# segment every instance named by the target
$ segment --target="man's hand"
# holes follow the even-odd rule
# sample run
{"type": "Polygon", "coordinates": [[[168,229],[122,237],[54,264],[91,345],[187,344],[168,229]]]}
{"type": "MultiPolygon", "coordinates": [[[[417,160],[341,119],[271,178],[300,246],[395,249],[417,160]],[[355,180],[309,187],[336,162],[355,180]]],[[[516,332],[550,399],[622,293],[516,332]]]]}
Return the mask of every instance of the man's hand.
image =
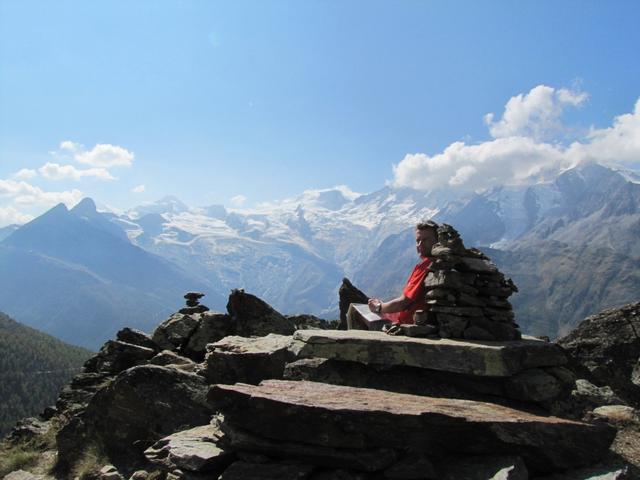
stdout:
{"type": "Polygon", "coordinates": [[[382,302],[380,299],[376,298],[372,298],[368,300],[368,306],[371,312],[379,314],[381,311],[382,302]]]}

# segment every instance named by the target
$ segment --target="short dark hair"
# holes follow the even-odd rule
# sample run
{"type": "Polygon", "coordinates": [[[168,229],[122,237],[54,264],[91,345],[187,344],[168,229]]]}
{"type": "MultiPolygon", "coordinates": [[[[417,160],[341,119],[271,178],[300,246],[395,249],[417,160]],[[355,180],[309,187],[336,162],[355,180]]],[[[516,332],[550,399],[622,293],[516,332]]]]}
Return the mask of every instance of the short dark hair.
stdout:
{"type": "Polygon", "coordinates": [[[416,230],[425,230],[429,229],[433,230],[433,232],[437,234],[437,231],[439,227],[439,225],[435,222],[431,220],[421,220],[416,226],[416,230]]]}

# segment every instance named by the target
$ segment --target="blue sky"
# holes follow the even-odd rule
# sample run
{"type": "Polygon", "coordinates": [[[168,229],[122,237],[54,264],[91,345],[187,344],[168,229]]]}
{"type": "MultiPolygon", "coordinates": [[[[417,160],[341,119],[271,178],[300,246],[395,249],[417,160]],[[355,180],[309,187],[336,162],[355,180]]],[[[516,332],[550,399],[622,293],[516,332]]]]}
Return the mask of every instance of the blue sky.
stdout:
{"type": "Polygon", "coordinates": [[[363,193],[390,184],[429,189],[440,183],[474,189],[542,174],[584,158],[614,162],[635,168],[640,158],[637,100],[640,96],[640,3],[617,1],[303,1],[58,1],[0,0],[0,225],[27,220],[61,200],[70,204],[83,195],[122,209],[172,193],[191,205],[253,205],[299,194],[304,190],[343,184],[363,193]]]}

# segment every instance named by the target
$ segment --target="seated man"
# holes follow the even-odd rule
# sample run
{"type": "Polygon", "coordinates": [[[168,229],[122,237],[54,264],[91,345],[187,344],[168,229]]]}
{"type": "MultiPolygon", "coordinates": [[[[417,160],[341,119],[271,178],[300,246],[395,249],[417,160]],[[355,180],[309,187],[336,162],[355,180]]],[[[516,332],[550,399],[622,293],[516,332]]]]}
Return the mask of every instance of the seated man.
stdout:
{"type": "Polygon", "coordinates": [[[418,310],[426,310],[424,281],[432,261],[430,257],[432,247],[437,241],[437,223],[430,221],[420,222],[416,227],[416,248],[421,260],[415,267],[408,280],[401,296],[385,302],[377,298],[368,299],[368,309],[362,304],[351,304],[347,316],[348,329],[362,329],[379,330],[387,327],[392,324],[413,324],[413,315],[418,310]]]}

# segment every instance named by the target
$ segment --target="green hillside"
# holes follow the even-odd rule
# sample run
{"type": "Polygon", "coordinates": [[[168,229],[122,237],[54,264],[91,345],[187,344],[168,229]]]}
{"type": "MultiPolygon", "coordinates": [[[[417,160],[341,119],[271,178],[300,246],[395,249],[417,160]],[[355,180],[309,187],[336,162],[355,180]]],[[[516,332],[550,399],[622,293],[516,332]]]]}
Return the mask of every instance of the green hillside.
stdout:
{"type": "Polygon", "coordinates": [[[91,351],[66,344],[55,338],[20,324],[0,311],[0,437],[10,430],[18,419],[40,413],[45,407],[54,403],[60,389],[81,367],[85,360],[91,356],[91,351]]]}

